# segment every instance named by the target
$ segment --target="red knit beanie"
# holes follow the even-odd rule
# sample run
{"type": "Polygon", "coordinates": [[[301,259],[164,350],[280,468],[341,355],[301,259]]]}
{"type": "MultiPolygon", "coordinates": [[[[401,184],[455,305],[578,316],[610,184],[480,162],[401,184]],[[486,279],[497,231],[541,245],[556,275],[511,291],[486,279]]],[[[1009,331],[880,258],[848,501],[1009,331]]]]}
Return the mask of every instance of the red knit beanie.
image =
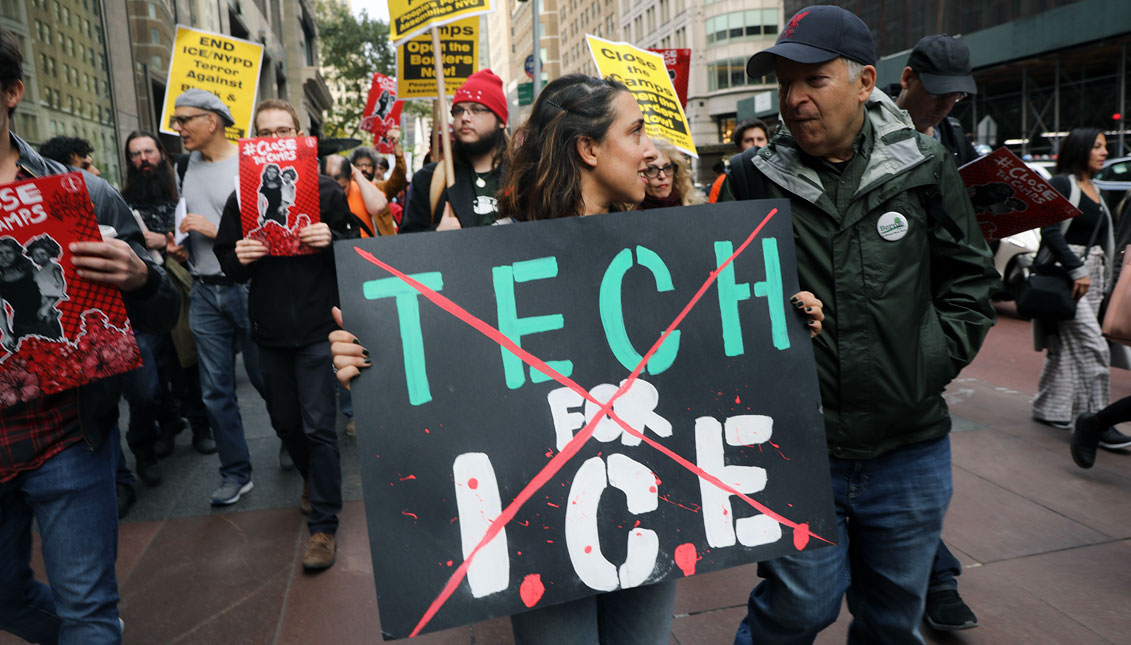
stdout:
{"type": "Polygon", "coordinates": [[[506,125],[508,117],[508,109],[501,79],[489,69],[485,68],[471,75],[455,94],[453,98],[453,105],[463,102],[473,102],[481,104],[489,109],[506,125]]]}

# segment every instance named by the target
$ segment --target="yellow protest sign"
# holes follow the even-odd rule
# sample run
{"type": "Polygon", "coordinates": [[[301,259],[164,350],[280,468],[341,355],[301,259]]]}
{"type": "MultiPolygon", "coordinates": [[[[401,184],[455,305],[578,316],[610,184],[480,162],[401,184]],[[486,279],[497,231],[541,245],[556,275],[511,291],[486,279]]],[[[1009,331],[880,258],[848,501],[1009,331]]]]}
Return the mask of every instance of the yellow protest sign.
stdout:
{"type": "Polygon", "coordinates": [[[431,27],[445,25],[463,19],[493,11],[491,0],[388,0],[389,16],[389,37],[395,46],[399,47],[408,39],[423,33],[431,27]]]}
{"type": "MultiPolygon", "coordinates": [[[[478,68],[479,54],[479,17],[474,17],[439,27],[442,53],[441,51],[446,95],[451,97],[478,68]]],[[[429,33],[408,40],[397,49],[397,99],[433,99],[438,97],[437,85],[433,57],[433,44],[429,33]]]]}
{"type": "Polygon", "coordinates": [[[160,132],[176,134],[170,127],[169,121],[174,111],[176,98],[186,90],[195,88],[209,91],[217,95],[230,111],[236,124],[225,129],[227,138],[233,141],[250,136],[252,114],[256,101],[263,46],[257,43],[178,25],[171,58],[167,86],[160,124],[160,132]]]}
{"type": "Polygon", "coordinates": [[[677,148],[691,156],[698,157],[687,119],[678,96],[666,69],[662,55],[637,48],[627,43],[607,41],[587,34],[586,38],[600,76],[624,83],[635,97],[644,115],[648,137],[666,139],[677,148]]]}

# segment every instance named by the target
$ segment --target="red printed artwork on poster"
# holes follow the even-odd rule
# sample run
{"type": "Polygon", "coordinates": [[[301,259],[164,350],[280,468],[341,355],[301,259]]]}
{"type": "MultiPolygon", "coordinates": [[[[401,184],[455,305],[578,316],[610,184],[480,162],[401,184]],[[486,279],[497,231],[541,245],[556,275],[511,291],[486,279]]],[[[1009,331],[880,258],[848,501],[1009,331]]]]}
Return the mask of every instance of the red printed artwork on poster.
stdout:
{"type": "Polygon", "coordinates": [[[133,369],[142,363],[119,290],[108,285],[89,281],[78,276],[68,247],[74,242],[102,240],[84,180],[79,173],[52,176],[0,186],[0,408],[5,408],[133,369]]]}
{"type": "Polygon", "coordinates": [[[394,127],[400,128],[401,122],[401,114],[404,102],[396,100],[396,80],[379,73],[374,73],[366,104],[360,124],[360,129],[374,134],[374,146],[379,154],[394,154],[394,142],[387,137],[388,131],[394,127]]]}
{"type": "Polygon", "coordinates": [[[660,54],[664,57],[664,63],[682,105],[685,109],[687,105],[688,81],[690,63],[691,49],[649,49],[648,51],[660,54]]]}
{"type": "Polygon", "coordinates": [[[979,224],[986,240],[991,242],[1028,230],[1046,226],[1079,215],[1080,211],[1045,180],[1010,151],[1003,147],[961,167],[959,171],[971,200],[979,224]]]}
{"type": "Polygon", "coordinates": [[[317,251],[299,241],[298,231],[307,226],[320,222],[318,185],[317,141],[316,137],[304,137],[240,139],[239,192],[242,230],[245,239],[261,240],[267,247],[269,255],[286,256],[310,254],[317,251]]]}

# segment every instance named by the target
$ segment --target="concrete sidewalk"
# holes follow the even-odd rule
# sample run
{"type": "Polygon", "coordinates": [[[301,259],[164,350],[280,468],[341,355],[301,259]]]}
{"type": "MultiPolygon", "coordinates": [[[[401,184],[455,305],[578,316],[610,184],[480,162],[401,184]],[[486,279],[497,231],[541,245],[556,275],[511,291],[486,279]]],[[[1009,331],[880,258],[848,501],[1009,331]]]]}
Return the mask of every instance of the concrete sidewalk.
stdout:
{"type": "MultiPolygon", "coordinates": [[[[1029,400],[1036,387],[1043,356],[1030,350],[1029,324],[1013,319],[1006,306],[977,360],[947,389],[956,428],[952,436],[955,490],[943,537],[966,567],[959,590],[978,615],[981,627],[944,636],[923,628],[930,643],[1131,643],[1131,454],[1101,451],[1096,467],[1085,472],[1072,463],[1068,450],[1069,434],[1030,421],[1029,400]]],[[[304,575],[300,563],[306,530],[297,506],[302,482],[297,474],[279,472],[276,460],[278,441],[268,425],[262,402],[244,379],[238,389],[254,463],[254,490],[232,508],[214,509],[207,496],[218,483],[216,458],[196,455],[183,433],[173,456],[161,462],[166,481],[153,490],[139,485],[139,501],[122,525],[118,565],[126,643],[372,643],[381,641],[354,441],[342,435],[344,488],[347,501],[341,519],[338,559],[334,568],[317,575],[304,575]]],[[[685,579],[679,585],[671,642],[683,645],[730,643],[756,577],[753,565],[685,579]]],[[[430,644],[512,643],[508,619],[502,619],[423,636],[413,641],[430,644]]],[[[822,633],[817,643],[843,643],[850,618],[845,608],[837,624],[822,633]]],[[[1113,371],[1113,399],[1131,394],[1131,372],[1113,371]]],[[[0,645],[18,641],[0,634],[0,645]]]]}

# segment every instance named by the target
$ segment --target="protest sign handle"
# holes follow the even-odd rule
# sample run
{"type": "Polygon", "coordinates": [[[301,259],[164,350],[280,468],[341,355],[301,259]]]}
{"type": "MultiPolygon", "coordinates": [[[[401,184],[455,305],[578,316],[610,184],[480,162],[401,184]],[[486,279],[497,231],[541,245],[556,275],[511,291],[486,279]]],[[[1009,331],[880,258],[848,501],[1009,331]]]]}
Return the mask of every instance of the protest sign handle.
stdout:
{"type": "Polygon", "coordinates": [[[445,177],[448,188],[454,185],[454,173],[452,161],[451,139],[448,135],[449,126],[448,113],[446,109],[447,101],[442,59],[442,53],[439,28],[434,26],[431,29],[433,49],[433,57],[439,104],[439,114],[441,125],[441,141],[443,148],[445,177]]]}

